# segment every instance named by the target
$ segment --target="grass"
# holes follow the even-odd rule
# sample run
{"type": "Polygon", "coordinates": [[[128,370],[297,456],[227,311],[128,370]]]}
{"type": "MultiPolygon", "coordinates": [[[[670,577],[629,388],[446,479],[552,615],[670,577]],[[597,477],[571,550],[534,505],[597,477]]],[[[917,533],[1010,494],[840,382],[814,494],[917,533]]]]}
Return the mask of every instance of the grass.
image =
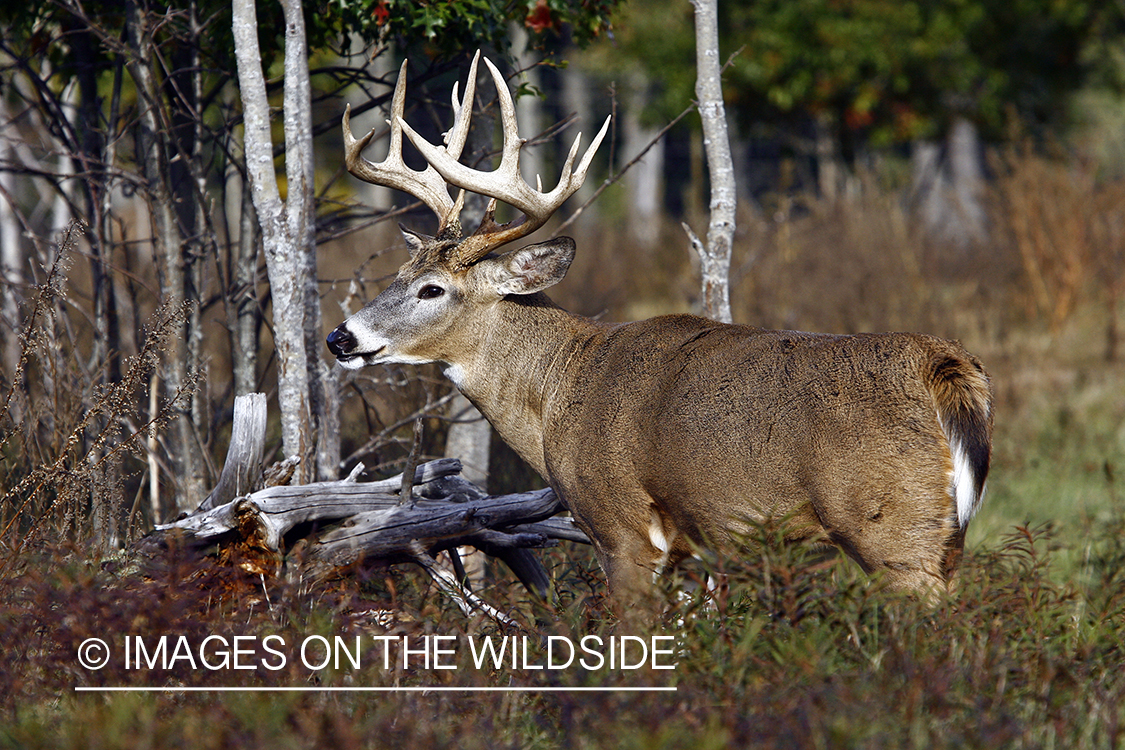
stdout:
{"type": "Polygon", "coordinates": [[[1125,376],[1120,365],[1095,354],[1100,322],[1085,309],[1056,334],[1023,331],[1009,338],[1008,357],[1002,359],[1000,371],[992,373],[1000,395],[994,440],[994,460],[985,504],[969,530],[969,545],[987,544],[1017,525],[1052,525],[1060,546],[1055,553],[1055,574],[1061,576],[1085,576],[1093,548],[1124,511],[1122,478],[1125,462],[1125,376]]]}
{"type": "MultiPolygon", "coordinates": [[[[147,575],[117,574],[71,555],[65,565],[28,565],[20,576],[5,579],[0,617],[9,646],[0,655],[0,746],[66,748],[351,747],[416,745],[472,747],[815,747],[1116,747],[1125,732],[1125,677],[1120,668],[1125,640],[1125,520],[1104,527],[1088,588],[1054,580],[1055,542],[1047,529],[1017,529],[993,546],[975,549],[967,558],[959,596],[934,608],[890,596],[846,561],[779,544],[763,531],[760,551],[712,572],[722,583],[712,601],[691,600],[670,611],[651,633],[674,636],[678,649],[675,670],[474,668],[465,643],[500,634],[489,620],[467,620],[419,583],[422,577],[407,570],[313,594],[294,584],[262,584],[226,571],[193,572],[173,565],[147,575]],[[198,644],[208,633],[262,637],[272,633],[295,645],[309,635],[359,635],[365,644],[360,668],[312,671],[291,660],[283,670],[213,671],[177,665],[171,670],[125,670],[116,659],[99,672],[80,669],[75,656],[79,643],[95,634],[116,645],[127,635],[180,634],[198,644]],[[86,694],[73,692],[74,685],[247,686],[676,686],[675,693],[230,693],[86,694]],[[384,668],[381,650],[372,635],[443,636],[455,638],[457,670],[384,668]],[[394,588],[396,623],[377,626],[366,612],[389,605],[390,580],[394,588]]],[[[538,608],[540,635],[622,635],[597,600],[573,599],[556,612],[538,608]]],[[[588,563],[557,552],[551,555],[563,591],[582,591],[588,563]]],[[[486,592],[506,606],[527,611],[514,588],[486,592]]],[[[532,639],[532,664],[543,659],[532,639]]]]}

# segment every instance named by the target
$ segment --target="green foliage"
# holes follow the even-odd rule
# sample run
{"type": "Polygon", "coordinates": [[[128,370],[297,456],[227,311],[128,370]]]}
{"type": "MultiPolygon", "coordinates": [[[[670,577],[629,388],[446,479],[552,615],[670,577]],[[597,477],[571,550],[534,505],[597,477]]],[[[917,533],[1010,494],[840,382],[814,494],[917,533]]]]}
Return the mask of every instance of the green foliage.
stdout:
{"type": "MultiPolygon", "coordinates": [[[[1125,27],[1125,15],[1120,5],[1091,3],[1086,0],[936,0],[755,0],[720,4],[722,56],[737,55],[725,76],[727,103],[747,121],[787,123],[795,116],[816,118],[829,126],[865,134],[876,146],[937,135],[954,116],[966,116],[980,124],[991,137],[1004,137],[1011,115],[1033,123],[1060,124],[1065,98],[1101,67],[1082,51],[1119,44],[1125,27]]],[[[689,4],[661,0],[641,6],[627,6],[615,18],[614,52],[659,81],[656,105],[662,118],[669,119],[694,97],[694,38],[689,4]]]]}
{"type": "MultiPolygon", "coordinates": [[[[608,31],[611,14],[622,0],[360,0],[305,0],[304,5],[308,46],[312,57],[325,52],[349,53],[354,35],[373,46],[393,40],[406,49],[421,47],[431,58],[450,59],[482,47],[508,52],[511,41],[509,37],[513,23],[530,31],[529,45],[547,52],[565,40],[584,45],[608,31]]],[[[5,4],[0,11],[4,48],[38,68],[45,62],[65,80],[75,64],[108,70],[126,22],[121,3],[105,0],[79,4],[66,1],[46,4],[5,4]],[[90,45],[89,50],[78,54],[74,46],[80,42],[90,45]],[[94,31],[94,39],[87,39],[85,32],[94,31]]],[[[234,74],[230,0],[198,0],[194,6],[207,32],[197,39],[188,34],[188,2],[175,2],[151,10],[163,17],[157,32],[162,40],[200,47],[207,70],[234,74]]],[[[283,55],[285,26],[279,1],[263,0],[256,3],[263,68],[270,71],[283,55]]]]}
{"type": "MultiPolygon", "coordinates": [[[[679,115],[694,98],[695,72],[695,48],[693,11],[690,3],[679,0],[651,0],[643,4],[635,2],[623,4],[613,17],[613,35],[592,46],[592,62],[589,73],[612,80],[616,86],[628,88],[639,83],[645,86],[640,103],[647,104],[645,117],[653,122],[666,122],[679,115]]],[[[721,40],[722,54],[729,54],[728,45],[721,40]]],[[[734,93],[727,87],[728,97],[734,93]]]]}
{"type": "Polygon", "coordinates": [[[341,40],[354,33],[371,45],[393,38],[406,46],[422,45],[431,57],[452,58],[482,47],[507,51],[510,45],[510,26],[515,24],[526,28],[532,35],[531,44],[538,48],[548,47],[566,30],[568,38],[582,45],[603,33],[608,28],[610,13],[621,0],[598,0],[591,2],[576,0],[435,0],[424,2],[413,0],[318,0],[307,5],[307,18],[310,38],[328,40],[334,36],[341,40]]]}
{"type": "Polygon", "coordinates": [[[507,27],[512,4],[495,0],[462,0],[458,2],[412,2],[408,0],[367,0],[360,2],[345,0],[330,0],[318,4],[323,12],[311,14],[312,28],[331,28],[338,34],[355,33],[371,44],[388,37],[426,45],[444,55],[478,45],[506,47],[507,27]]]}

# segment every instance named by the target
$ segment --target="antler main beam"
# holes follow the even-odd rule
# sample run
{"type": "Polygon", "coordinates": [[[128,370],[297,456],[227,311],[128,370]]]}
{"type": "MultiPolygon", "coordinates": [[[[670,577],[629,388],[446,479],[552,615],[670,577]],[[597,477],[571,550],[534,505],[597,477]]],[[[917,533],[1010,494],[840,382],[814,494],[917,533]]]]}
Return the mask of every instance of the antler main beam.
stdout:
{"type": "MultiPolygon", "coordinates": [[[[459,162],[459,151],[431,144],[399,118],[397,124],[429,164],[451,185],[492,198],[480,229],[458,246],[458,259],[462,265],[468,265],[487,255],[493,249],[527,235],[544,225],[551,216],[582,184],[592,159],[608,129],[610,117],[606,121],[575,169],[574,164],[580,144],[581,132],[577,135],[563,166],[558,185],[549,192],[543,192],[539,177],[534,189],[522,178],[519,167],[519,154],[526,141],[519,137],[514,103],[505,80],[497,68],[485,58],[497,90],[502,122],[503,142],[501,164],[492,172],[475,170],[459,162]],[[493,218],[497,199],[523,212],[523,217],[505,225],[495,225],[493,218]]],[[[455,127],[461,127],[463,113],[458,112],[455,127]]],[[[464,113],[465,123],[469,116],[464,113]]]]}
{"type": "MultiPolygon", "coordinates": [[[[428,206],[437,216],[440,222],[439,233],[458,222],[463,199],[463,191],[455,202],[450,196],[445,180],[430,164],[424,171],[411,170],[402,159],[402,141],[407,61],[403,60],[393,96],[390,121],[390,144],[386,158],[380,163],[373,163],[362,156],[362,152],[370,143],[375,134],[374,128],[359,140],[355,139],[350,128],[350,105],[346,108],[342,122],[346,167],[353,176],[370,183],[400,190],[416,197],[428,206]]],[[[463,99],[458,103],[456,84],[453,89],[452,104],[455,118],[453,127],[444,136],[445,146],[441,150],[454,160],[459,159],[467,138],[479,56],[479,51],[472,61],[463,99]]]]}

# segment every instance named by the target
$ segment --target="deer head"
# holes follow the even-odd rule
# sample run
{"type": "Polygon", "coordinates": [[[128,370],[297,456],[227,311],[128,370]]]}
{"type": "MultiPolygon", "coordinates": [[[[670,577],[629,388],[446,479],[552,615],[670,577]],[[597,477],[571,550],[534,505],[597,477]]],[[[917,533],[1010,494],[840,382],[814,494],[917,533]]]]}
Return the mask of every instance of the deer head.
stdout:
{"type": "Polygon", "coordinates": [[[509,295],[532,295],[560,281],[566,273],[576,248],[572,239],[563,237],[498,255],[494,252],[542,227],[554,213],[583,183],[588,167],[607,130],[609,117],[575,168],[581,133],[577,136],[564,163],[558,185],[546,193],[538,179],[534,188],[520,176],[519,155],[525,141],[519,137],[513,100],[502,75],[488,59],[484,60],[497,89],[503,134],[502,163],[492,172],[474,170],[459,161],[468,134],[479,55],[473,57],[463,97],[459,102],[456,84],[452,96],[454,123],[440,147],[427,142],[404,121],[406,62],[402,65],[392,101],[389,155],[377,165],[361,156],[374,134],[373,130],[357,141],[350,131],[350,107],[342,117],[347,170],[362,180],[408,192],[426,204],[438,216],[438,231],[433,237],[402,228],[412,258],[401,267],[395,281],[358,313],[329,334],[327,344],[342,366],[351,368],[380,363],[456,362],[459,344],[480,331],[480,316],[492,305],[509,295]],[[490,198],[481,225],[470,235],[464,237],[459,217],[467,190],[490,198]],[[422,172],[409,168],[402,159],[403,132],[428,164],[422,172]],[[494,220],[497,200],[518,209],[522,214],[510,223],[498,224],[494,220]],[[456,199],[451,198],[447,186],[460,188],[456,199]]]}

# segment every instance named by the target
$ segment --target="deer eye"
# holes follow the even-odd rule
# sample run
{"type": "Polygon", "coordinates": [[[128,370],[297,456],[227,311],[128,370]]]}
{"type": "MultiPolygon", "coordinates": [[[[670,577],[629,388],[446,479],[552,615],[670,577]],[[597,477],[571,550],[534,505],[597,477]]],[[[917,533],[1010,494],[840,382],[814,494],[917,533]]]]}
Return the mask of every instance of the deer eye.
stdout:
{"type": "Polygon", "coordinates": [[[419,299],[433,299],[442,296],[446,291],[440,286],[429,284],[422,287],[419,291],[417,295],[419,299]]]}

